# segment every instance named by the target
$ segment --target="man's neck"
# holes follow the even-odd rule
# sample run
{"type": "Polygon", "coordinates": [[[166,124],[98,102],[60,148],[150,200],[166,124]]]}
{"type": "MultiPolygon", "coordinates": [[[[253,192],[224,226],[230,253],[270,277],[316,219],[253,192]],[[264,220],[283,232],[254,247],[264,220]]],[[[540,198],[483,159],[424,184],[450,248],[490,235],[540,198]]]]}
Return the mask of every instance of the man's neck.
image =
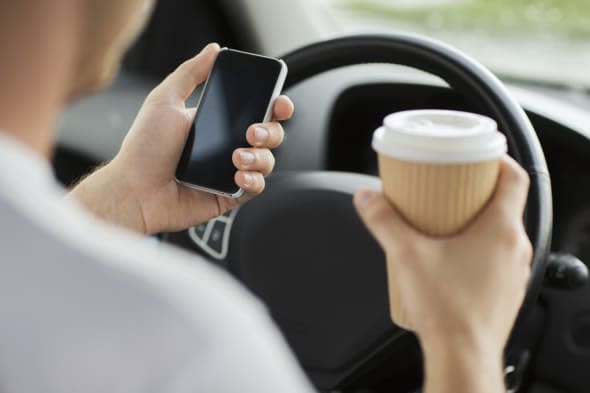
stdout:
{"type": "Polygon", "coordinates": [[[0,64],[0,131],[9,134],[46,158],[51,157],[55,136],[55,125],[67,95],[72,59],[72,48],[76,34],[76,27],[68,18],[69,11],[59,6],[45,7],[42,2],[9,2],[9,5],[0,5],[0,48],[2,60],[0,64]]]}
{"type": "Polygon", "coordinates": [[[17,140],[30,148],[46,159],[50,159],[52,157],[55,134],[54,120],[59,110],[52,111],[48,111],[42,114],[38,112],[36,113],[31,112],[27,116],[38,117],[33,121],[23,121],[16,116],[9,116],[4,109],[0,109],[0,133],[7,135],[17,140]]]}

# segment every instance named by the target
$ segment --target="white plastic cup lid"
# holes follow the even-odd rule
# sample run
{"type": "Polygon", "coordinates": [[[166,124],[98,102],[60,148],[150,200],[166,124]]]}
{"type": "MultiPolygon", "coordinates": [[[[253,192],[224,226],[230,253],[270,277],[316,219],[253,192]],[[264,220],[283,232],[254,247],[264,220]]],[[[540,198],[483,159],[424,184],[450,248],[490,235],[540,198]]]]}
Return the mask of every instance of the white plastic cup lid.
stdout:
{"type": "Polygon", "coordinates": [[[383,126],[376,130],[373,136],[372,146],[374,150],[381,154],[402,160],[430,163],[467,163],[488,161],[502,157],[507,151],[506,137],[497,128],[497,122],[485,116],[465,112],[441,110],[414,110],[395,113],[388,116],[384,119],[383,126]]]}

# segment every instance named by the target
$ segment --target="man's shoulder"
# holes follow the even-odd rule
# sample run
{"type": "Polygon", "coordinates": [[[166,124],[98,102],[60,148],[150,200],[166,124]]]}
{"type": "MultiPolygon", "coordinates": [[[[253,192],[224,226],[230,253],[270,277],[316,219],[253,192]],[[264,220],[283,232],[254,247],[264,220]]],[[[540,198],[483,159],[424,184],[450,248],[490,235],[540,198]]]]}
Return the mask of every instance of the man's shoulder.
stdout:
{"type": "Polygon", "coordinates": [[[0,308],[11,322],[3,325],[4,336],[0,341],[13,342],[11,349],[3,352],[5,356],[39,352],[42,347],[48,363],[39,368],[57,367],[69,374],[76,374],[77,383],[84,385],[106,378],[113,379],[122,368],[134,374],[127,380],[144,383],[158,383],[175,372],[175,368],[192,361],[196,354],[207,356],[207,351],[219,351],[226,336],[236,334],[235,320],[263,320],[263,308],[248,292],[226,274],[197,257],[165,246],[155,247],[140,237],[99,222],[78,209],[70,200],[30,209],[24,209],[0,198],[2,264],[0,264],[0,308]],[[15,336],[20,337],[18,344],[14,340],[15,336]]]}

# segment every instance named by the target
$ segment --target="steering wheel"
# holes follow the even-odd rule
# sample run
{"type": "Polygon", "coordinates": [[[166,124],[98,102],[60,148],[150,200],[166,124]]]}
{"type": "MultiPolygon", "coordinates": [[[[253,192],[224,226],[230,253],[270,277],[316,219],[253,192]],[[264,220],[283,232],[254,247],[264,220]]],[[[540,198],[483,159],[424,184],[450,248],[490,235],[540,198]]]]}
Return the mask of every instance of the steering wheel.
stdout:
{"type": "MultiPolygon", "coordinates": [[[[265,302],[305,370],[318,388],[325,390],[363,385],[360,381],[390,370],[379,370],[379,363],[394,362],[400,373],[411,372],[420,361],[419,348],[414,336],[392,324],[389,315],[384,255],[360,222],[352,205],[352,194],[361,187],[375,188],[379,186],[378,178],[358,174],[325,172],[278,173],[269,178],[266,192],[240,209],[190,232],[192,239],[203,249],[211,251],[210,237],[216,226],[221,229],[222,246],[212,256],[265,302]]],[[[526,228],[534,249],[531,277],[526,298],[517,325],[523,320],[536,301],[543,280],[552,231],[552,200],[549,173],[536,133],[523,110],[497,78],[479,63],[449,46],[427,38],[402,34],[347,36],[310,45],[283,56],[289,68],[288,88],[318,74],[344,66],[366,63],[389,63],[412,67],[438,76],[474,103],[481,113],[494,118],[507,137],[510,153],[528,172],[531,182],[525,217],[526,228]]]]}

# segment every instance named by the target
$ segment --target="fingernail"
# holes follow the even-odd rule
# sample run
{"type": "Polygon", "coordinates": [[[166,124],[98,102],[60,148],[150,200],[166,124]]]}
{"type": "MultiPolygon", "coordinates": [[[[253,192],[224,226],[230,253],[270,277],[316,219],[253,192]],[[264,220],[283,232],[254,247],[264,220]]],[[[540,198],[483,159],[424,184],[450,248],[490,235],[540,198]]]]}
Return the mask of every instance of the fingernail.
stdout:
{"type": "Polygon", "coordinates": [[[367,190],[363,190],[359,192],[355,195],[354,201],[356,206],[361,209],[365,207],[371,200],[375,198],[377,194],[375,191],[367,190]]]}
{"type": "Polygon", "coordinates": [[[239,157],[240,155],[240,162],[244,165],[248,165],[252,164],[255,160],[255,156],[253,153],[249,152],[240,152],[239,157]]]}
{"type": "Polygon", "coordinates": [[[209,52],[210,51],[214,49],[212,48],[219,48],[219,44],[215,43],[210,43],[204,47],[201,51],[200,54],[204,54],[209,52]]]}
{"type": "Polygon", "coordinates": [[[254,131],[255,131],[255,137],[258,144],[262,144],[266,142],[266,141],[269,137],[269,131],[266,129],[262,127],[256,127],[254,131]]]}
{"type": "Polygon", "coordinates": [[[253,185],[254,179],[254,177],[250,174],[244,174],[243,177],[244,182],[245,186],[249,186],[253,185]]]}

